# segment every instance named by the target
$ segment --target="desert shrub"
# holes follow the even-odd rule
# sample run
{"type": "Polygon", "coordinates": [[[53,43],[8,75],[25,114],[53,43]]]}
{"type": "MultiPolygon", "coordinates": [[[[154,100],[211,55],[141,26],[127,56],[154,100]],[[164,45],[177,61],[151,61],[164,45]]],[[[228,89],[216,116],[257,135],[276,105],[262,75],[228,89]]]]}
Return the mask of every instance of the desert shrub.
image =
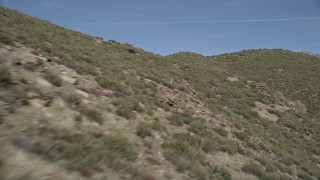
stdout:
{"type": "MultiPolygon", "coordinates": [[[[69,133],[59,134],[56,138],[56,140],[62,140],[69,143],[69,144],[64,151],[63,157],[67,159],[72,159],[80,157],[89,157],[89,162],[96,163],[98,157],[101,156],[106,158],[108,162],[112,164],[121,159],[124,158],[125,160],[132,161],[136,159],[137,155],[133,150],[133,148],[126,138],[119,136],[113,135],[101,138],[95,138],[89,135],[69,133]],[[97,142],[101,141],[101,143],[97,142]]],[[[94,165],[96,164],[91,164],[94,165]]]]}
{"type": "Polygon", "coordinates": [[[135,117],[135,115],[134,111],[141,112],[143,112],[143,110],[140,106],[135,100],[129,99],[120,99],[118,100],[113,102],[113,105],[117,106],[116,114],[123,117],[127,118],[127,119],[135,117]]]}
{"type": "Polygon", "coordinates": [[[190,124],[192,122],[198,120],[195,118],[191,116],[193,115],[189,114],[174,114],[170,117],[170,121],[179,126],[183,125],[184,124],[190,124]]]}
{"type": "Polygon", "coordinates": [[[52,71],[46,71],[44,75],[44,78],[49,81],[52,85],[59,87],[62,85],[62,81],[60,77],[57,75],[59,74],[57,74],[52,71]]]}
{"type": "Polygon", "coordinates": [[[110,89],[115,91],[122,92],[124,91],[124,87],[114,79],[109,79],[110,76],[105,75],[103,76],[98,76],[96,79],[96,80],[102,87],[110,89]]]}
{"type": "Polygon", "coordinates": [[[151,128],[156,131],[161,131],[166,129],[166,126],[160,123],[160,121],[157,117],[157,119],[154,119],[151,124],[151,128]]]}
{"type": "Polygon", "coordinates": [[[77,115],[74,117],[74,121],[77,122],[82,122],[83,120],[81,115],[77,115]]]}
{"type": "Polygon", "coordinates": [[[135,116],[135,114],[129,106],[123,105],[124,106],[119,106],[117,110],[114,112],[118,115],[124,117],[127,119],[129,119],[135,116]]]}
{"type": "Polygon", "coordinates": [[[196,159],[202,156],[201,155],[196,149],[191,146],[186,142],[182,140],[178,139],[166,139],[162,146],[167,152],[178,157],[189,159],[196,159]]]}
{"type": "Polygon", "coordinates": [[[13,41],[7,36],[6,36],[1,33],[0,34],[0,43],[3,43],[9,45],[14,45],[13,41]]]}
{"type": "Polygon", "coordinates": [[[233,123],[234,127],[238,129],[238,130],[242,130],[243,129],[243,125],[239,122],[237,121],[233,121],[233,123]]]}
{"type": "Polygon", "coordinates": [[[249,142],[246,142],[246,146],[256,151],[260,150],[259,149],[259,146],[255,143],[251,141],[247,141],[249,142]]]}
{"type": "Polygon", "coordinates": [[[106,164],[117,171],[124,171],[129,173],[138,174],[135,170],[130,167],[130,163],[135,161],[137,157],[137,154],[128,139],[118,134],[113,134],[106,136],[94,137],[96,136],[79,133],[74,133],[56,128],[55,131],[48,131],[41,134],[43,138],[31,137],[28,139],[22,138],[18,139],[14,142],[17,146],[38,154],[48,159],[55,160],[64,160],[66,168],[73,170],[80,170],[85,167],[89,167],[98,170],[101,164],[106,164]],[[30,138],[35,138],[34,140],[30,138]]]}
{"type": "Polygon", "coordinates": [[[8,85],[12,84],[11,78],[11,74],[10,73],[6,68],[2,67],[0,69],[0,87],[8,86],[8,85]]]}
{"type": "Polygon", "coordinates": [[[238,143],[228,139],[220,137],[213,137],[209,138],[205,138],[205,139],[202,146],[202,150],[208,153],[215,153],[219,151],[225,152],[229,154],[234,154],[238,152],[240,152],[243,150],[239,147],[238,143]]]}
{"type": "Polygon", "coordinates": [[[223,128],[219,127],[215,127],[214,130],[216,132],[220,135],[224,137],[227,137],[228,133],[228,131],[223,128]]]}
{"type": "Polygon", "coordinates": [[[202,122],[204,121],[198,120],[196,121],[192,121],[190,124],[190,128],[188,130],[200,136],[201,137],[206,137],[211,135],[212,134],[212,130],[210,129],[209,128],[205,123],[202,122]]]}
{"type": "Polygon", "coordinates": [[[151,129],[152,130],[151,124],[143,122],[140,122],[137,126],[136,134],[140,137],[143,138],[147,137],[152,135],[151,129]]]}
{"type": "Polygon", "coordinates": [[[192,135],[189,133],[176,133],[178,134],[174,134],[173,137],[174,138],[177,140],[182,141],[197,149],[199,149],[202,143],[202,139],[197,136],[192,135]]]}
{"type": "Polygon", "coordinates": [[[278,170],[277,166],[275,165],[274,161],[271,160],[266,157],[258,156],[253,158],[261,164],[261,165],[265,166],[266,173],[267,172],[277,172],[278,170]]]}
{"type": "Polygon", "coordinates": [[[241,170],[246,173],[248,174],[252,174],[255,175],[261,179],[267,179],[267,177],[265,176],[267,176],[265,171],[264,171],[263,167],[262,167],[256,163],[252,162],[254,161],[250,161],[248,162],[242,166],[241,170]]]}
{"type": "Polygon", "coordinates": [[[278,111],[274,109],[267,109],[267,112],[271,114],[278,115],[276,116],[281,117],[281,112],[278,111]]]}
{"type": "Polygon", "coordinates": [[[232,178],[230,172],[224,167],[219,167],[215,169],[214,172],[214,179],[221,180],[231,180],[232,178]]]}
{"type": "Polygon", "coordinates": [[[152,143],[149,141],[144,141],[144,146],[150,149],[153,147],[152,143]]]}
{"type": "Polygon", "coordinates": [[[200,179],[208,179],[208,173],[201,163],[204,161],[204,156],[200,148],[202,141],[199,137],[192,135],[188,133],[176,133],[171,138],[167,138],[162,145],[164,152],[164,156],[171,162],[176,165],[177,171],[182,172],[187,172],[188,176],[193,179],[193,178],[200,179]]]}
{"type": "Polygon", "coordinates": [[[96,110],[83,107],[82,107],[80,111],[83,115],[87,116],[90,120],[94,121],[100,124],[103,124],[104,119],[102,118],[102,114],[98,111],[96,110]]]}
{"type": "Polygon", "coordinates": [[[300,170],[297,174],[297,177],[301,179],[308,180],[312,180],[313,179],[310,175],[305,172],[301,171],[300,170]]]}
{"type": "Polygon", "coordinates": [[[80,97],[79,96],[72,93],[68,93],[70,94],[67,94],[63,96],[63,99],[68,105],[72,107],[76,107],[76,106],[80,105],[81,101],[80,97]]]}
{"type": "Polygon", "coordinates": [[[266,179],[269,180],[290,180],[291,178],[287,176],[280,173],[269,173],[266,175],[266,179]]]}
{"type": "Polygon", "coordinates": [[[233,133],[236,137],[238,139],[242,141],[246,141],[250,138],[249,137],[245,132],[241,132],[235,131],[233,133]]]}

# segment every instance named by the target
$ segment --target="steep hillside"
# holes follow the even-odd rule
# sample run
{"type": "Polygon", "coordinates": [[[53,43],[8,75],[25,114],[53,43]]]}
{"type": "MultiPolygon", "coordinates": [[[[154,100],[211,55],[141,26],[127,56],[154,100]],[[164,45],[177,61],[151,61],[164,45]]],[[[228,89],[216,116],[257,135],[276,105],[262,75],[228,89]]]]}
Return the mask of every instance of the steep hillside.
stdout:
{"type": "Polygon", "coordinates": [[[54,25],[5,8],[1,7],[0,18],[0,178],[5,179],[210,179],[320,179],[320,143],[319,108],[320,58],[312,55],[281,50],[250,50],[210,57],[188,52],[179,53],[164,57],[144,51],[128,44],[122,44],[113,40],[107,41],[54,25]]]}
{"type": "Polygon", "coordinates": [[[223,68],[234,74],[245,77],[249,80],[266,83],[266,85],[284,93],[284,95],[294,100],[301,100],[307,107],[307,111],[316,117],[320,119],[320,68],[319,70],[320,63],[319,56],[312,55],[300,52],[295,52],[278,49],[273,50],[249,50],[236,53],[225,54],[213,57],[219,64],[223,68]]]}

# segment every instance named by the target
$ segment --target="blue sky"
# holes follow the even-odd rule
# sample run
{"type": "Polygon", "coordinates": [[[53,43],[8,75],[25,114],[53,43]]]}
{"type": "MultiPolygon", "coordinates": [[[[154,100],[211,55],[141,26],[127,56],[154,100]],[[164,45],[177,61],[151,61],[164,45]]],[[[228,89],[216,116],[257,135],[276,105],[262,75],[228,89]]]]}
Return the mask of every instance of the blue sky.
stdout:
{"type": "Polygon", "coordinates": [[[106,40],[112,39],[122,42],[127,42],[148,51],[164,55],[170,54],[181,51],[190,51],[206,55],[211,55],[248,49],[267,48],[280,48],[298,51],[308,51],[320,54],[320,0],[160,0],[54,0],[2,0],[2,5],[14,9],[21,11],[27,14],[65,27],[70,29],[79,30],[90,35],[102,37],[106,40]]]}

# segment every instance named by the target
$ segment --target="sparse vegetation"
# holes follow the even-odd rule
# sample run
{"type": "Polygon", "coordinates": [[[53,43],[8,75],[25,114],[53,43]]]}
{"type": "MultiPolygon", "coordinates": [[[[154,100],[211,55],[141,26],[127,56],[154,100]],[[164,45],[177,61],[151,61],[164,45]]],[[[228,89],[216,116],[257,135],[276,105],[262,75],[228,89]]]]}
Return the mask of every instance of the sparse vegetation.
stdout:
{"type": "Polygon", "coordinates": [[[15,139],[13,143],[19,147],[38,154],[50,160],[58,160],[62,159],[66,160],[66,167],[72,170],[77,170],[81,171],[84,167],[89,167],[95,170],[99,169],[99,167],[105,164],[119,171],[123,171],[130,174],[129,169],[130,163],[135,161],[137,157],[137,154],[126,138],[120,135],[111,135],[98,138],[93,136],[80,133],[73,133],[56,128],[56,131],[51,131],[47,123],[46,129],[42,129],[41,134],[41,138],[34,137],[34,139],[28,139],[31,137],[20,137],[15,139]]]}
{"type": "MultiPolygon", "coordinates": [[[[70,31],[52,24],[0,7],[0,42],[11,45],[15,42],[20,42],[40,52],[41,50],[59,58],[58,62],[74,70],[81,75],[91,74],[99,84],[98,87],[110,92],[105,101],[98,92],[95,98],[81,98],[71,93],[67,94],[63,92],[63,99],[71,110],[81,114],[74,117],[74,121],[80,122],[86,119],[100,124],[105,133],[99,131],[97,136],[88,129],[62,129],[42,121],[41,126],[21,131],[19,125],[9,127],[20,132],[22,136],[13,142],[16,146],[36,154],[53,162],[60,161],[70,170],[76,170],[86,177],[90,177],[97,171],[103,171],[106,165],[109,170],[132,175],[124,178],[154,178],[153,172],[141,173],[142,167],[136,161],[139,148],[147,149],[152,158],[146,158],[142,152],[142,159],[161,168],[164,163],[160,163],[153,155],[155,149],[163,154],[165,158],[174,164],[175,169],[170,176],[174,180],[176,173],[184,173],[191,179],[231,179],[231,174],[238,170],[228,164],[222,167],[219,161],[206,165],[206,157],[215,157],[219,152],[227,153],[232,161],[234,157],[240,156],[248,160],[242,167],[242,172],[256,176],[262,179],[288,179],[292,178],[311,179],[319,178],[320,131],[318,120],[320,116],[319,90],[320,58],[317,56],[277,49],[269,50],[265,49],[244,51],[208,57],[192,53],[179,53],[164,57],[143,51],[128,44],[124,44],[113,41],[95,43],[94,38],[76,31],[70,31]],[[131,121],[119,121],[119,127],[109,127],[102,117],[102,110],[110,102],[114,105],[110,111],[131,121]],[[279,116],[278,122],[272,122],[260,117],[257,112],[256,101],[268,105],[267,112],[279,116]],[[164,99],[169,99],[173,102],[190,99],[186,104],[193,108],[176,109],[175,104],[170,106],[164,99]],[[126,135],[140,136],[134,146],[124,137],[114,133],[113,131],[125,131],[126,135]],[[177,97],[171,97],[162,86],[181,94],[177,97]],[[183,85],[173,83],[185,81],[194,91],[183,85]],[[229,77],[238,77],[236,82],[228,80],[229,77]],[[160,140],[155,140],[154,134],[159,133],[160,140]],[[154,116],[162,117],[147,122],[154,116]],[[86,101],[95,101],[86,105],[86,101]],[[163,142],[160,147],[159,142],[163,142]]],[[[20,87],[33,87],[32,80],[25,80],[13,85],[13,79],[8,69],[0,67],[0,87],[6,91],[0,94],[0,99],[6,109],[0,109],[5,113],[17,108],[21,99],[26,99],[28,90],[20,87]]],[[[46,79],[55,86],[53,90],[62,89],[62,81],[55,71],[47,70],[43,74],[46,79]]],[[[46,65],[38,60],[36,67],[46,65]]],[[[36,94],[40,97],[43,93],[39,90],[36,94]]],[[[39,73],[35,70],[28,73],[39,73]]]]}

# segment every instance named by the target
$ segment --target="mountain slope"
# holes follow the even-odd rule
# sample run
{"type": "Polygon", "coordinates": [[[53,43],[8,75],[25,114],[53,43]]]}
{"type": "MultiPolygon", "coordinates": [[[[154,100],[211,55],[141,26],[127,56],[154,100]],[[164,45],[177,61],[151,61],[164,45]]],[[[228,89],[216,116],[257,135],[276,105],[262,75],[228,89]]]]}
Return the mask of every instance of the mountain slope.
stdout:
{"type": "Polygon", "coordinates": [[[319,178],[320,151],[319,102],[318,97],[320,58],[315,56],[280,50],[253,50],[209,57],[191,53],[179,53],[164,57],[147,52],[127,44],[122,44],[112,40],[106,42],[97,37],[93,37],[48,23],[5,8],[1,7],[0,17],[1,63],[0,86],[1,119],[0,176],[6,179],[28,178],[33,179],[53,178],[58,179],[104,178],[117,179],[312,179],[319,178]]]}
{"type": "Polygon", "coordinates": [[[320,66],[319,56],[312,55],[304,53],[293,52],[279,49],[273,50],[251,50],[217,56],[218,57],[213,57],[224,69],[228,69],[228,71],[254,81],[264,82],[269,86],[282,92],[288,97],[294,100],[301,100],[307,107],[308,112],[309,112],[318,118],[320,117],[320,91],[319,93],[320,85],[320,76],[318,75],[320,71],[318,67],[320,66]]]}

